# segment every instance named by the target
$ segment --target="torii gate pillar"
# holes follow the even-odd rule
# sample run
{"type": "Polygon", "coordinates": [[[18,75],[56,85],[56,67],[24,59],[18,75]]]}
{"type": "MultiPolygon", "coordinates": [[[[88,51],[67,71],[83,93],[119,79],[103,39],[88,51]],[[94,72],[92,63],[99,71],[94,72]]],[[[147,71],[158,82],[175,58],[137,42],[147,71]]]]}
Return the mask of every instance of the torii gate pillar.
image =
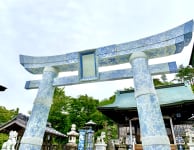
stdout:
{"type": "Polygon", "coordinates": [[[170,150],[170,144],[166,131],[163,120],[159,102],[156,93],[151,75],[149,71],[148,64],[148,59],[145,53],[141,52],[137,52],[132,54],[130,58],[130,62],[132,66],[134,82],[135,94],[135,98],[137,102],[137,106],[140,124],[141,136],[143,148],[145,150],[170,150]]]}
{"type": "Polygon", "coordinates": [[[44,133],[45,132],[47,120],[52,102],[53,95],[54,91],[53,82],[54,79],[58,74],[57,70],[53,67],[45,67],[43,72],[43,76],[41,81],[40,84],[38,92],[34,102],[34,107],[33,105],[32,113],[30,116],[25,132],[21,141],[20,148],[18,149],[23,150],[40,150],[42,146],[44,133]]]}

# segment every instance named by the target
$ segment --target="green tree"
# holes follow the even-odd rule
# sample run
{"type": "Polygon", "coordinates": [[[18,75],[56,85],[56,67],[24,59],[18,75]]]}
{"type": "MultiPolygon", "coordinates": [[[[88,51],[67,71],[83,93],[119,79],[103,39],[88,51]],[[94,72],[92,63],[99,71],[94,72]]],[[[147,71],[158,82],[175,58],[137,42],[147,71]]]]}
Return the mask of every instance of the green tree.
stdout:
{"type": "Polygon", "coordinates": [[[184,67],[185,66],[181,65],[179,67],[178,73],[176,75],[174,80],[177,80],[178,82],[190,84],[193,91],[194,93],[194,68],[192,66],[188,66],[184,67]]]}
{"type": "MultiPolygon", "coordinates": [[[[101,114],[101,118],[99,117],[100,122],[96,121],[100,126],[101,124],[101,129],[100,127],[96,133],[96,136],[100,136],[101,132],[103,131],[107,133],[107,134],[110,134],[111,138],[115,139],[118,138],[118,133],[117,124],[112,120],[101,113],[101,112],[97,111],[101,114]],[[110,131],[111,133],[108,132],[110,131]]],[[[103,106],[106,105],[111,104],[115,101],[116,95],[115,96],[116,92],[115,91],[115,94],[110,97],[108,98],[110,99],[104,99],[104,100],[99,102],[99,106],[103,106]]],[[[133,89],[131,87],[128,89],[123,89],[125,90],[129,90],[133,89]]],[[[108,139],[108,135],[106,137],[106,142],[108,139]]]]}
{"type": "Polygon", "coordinates": [[[8,139],[8,134],[2,133],[0,133],[0,150],[2,147],[3,143],[7,141],[8,139]]]}
{"type": "Polygon", "coordinates": [[[70,111],[69,110],[70,114],[70,119],[72,123],[76,124],[76,125],[78,129],[83,127],[86,122],[88,117],[84,111],[85,107],[84,104],[84,100],[82,103],[83,98],[81,101],[79,99],[75,99],[75,97],[72,101],[70,111]]]}
{"type": "Polygon", "coordinates": [[[80,95],[77,99],[73,99],[72,103],[71,104],[71,109],[70,113],[71,121],[72,123],[76,123],[77,127],[80,128],[84,127],[86,122],[87,122],[92,119],[94,119],[90,116],[97,111],[97,107],[99,103],[99,101],[95,99],[93,99],[93,98],[86,95],[80,95]]]}
{"type": "Polygon", "coordinates": [[[115,97],[117,96],[114,95],[110,97],[108,98],[110,99],[105,99],[99,102],[99,106],[103,106],[106,105],[111,104],[115,101],[115,97]]]}
{"type": "MultiPolygon", "coordinates": [[[[53,103],[51,107],[48,120],[52,125],[52,127],[61,132],[65,134],[70,131],[71,127],[71,124],[76,124],[77,131],[78,130],[86,126],[84,124],[90,120],[94,121],[96,124],[95,131],[95,136],[100,135],[101,131],[107,131],[107,127],[110,127],[111,129],[115,129],[116,125],[112,120],[107,117],[97,110],[97,107],[100,106],[108,104],[113,103],[115,99],[115,95],[112,96],[108,99],[104,100],[101,102],[87,95],[81,95],[77,98],[73,98],[65,95],[64,88],[56,88],[54,94],[53,103]]],[[[114,135],[117,135],[117,130],[114,130],[114,135]]],[[[61,142],[57,139],[54,139],[59,142],[61,142]]],[[[68,141],[64,141],[62,142],[66,142],[68,141]]]]}
{"type": "Polygon", "coordinates": [[[69,131],[70,126],[71,126],[69,117],[68,112],[68,105],[71,98],[67,96],[65,96],[64,89],[65,88],[56,88],[54,93],[53,102],[53,103],[50,110],[48,120],[52,125],[52,127],[61,132],[65,134],[69,131]]]}
{"type": "Polygon", "coordinates": [[[155,88],[157,86],[161,86],[165,84],[161,81],[159,80],[161,79],[155,78],[154,77],[153,81],[155,88]]]}
{"type": "Polygon", "coordinates": [[[6,109],[4,106],[0,106],[0,125],[7,122],[18,114],[19,110],[18,107],[15,111],[14,109],[10,110],[6,109]]]}
{"type": "MultiPolygon", "coordinates": [[[[108,99],[104,100],[100,102],[97,100],[93,98],[86,95],[81,95],[76,99],[74,98],[71,104],[70,118],[72,123],[76,123],[78,129],[82,128],[86,125],[84,124],[90,120],[91,120],[96,123],[96,125],[94,129],[95,131],[95,140],[97,135],[98,137],[102,131],[108,132],[107,131],[107,127],[113,128],[114,129],[115,125],[115,123],[110,119],[97,110],[97,107],[100,106],[112,103],[115,99],[115,95],[112,96],[108,99]]],[[[117,130],[114,130],[114,135],[116,134],[117,136],[117,130]]]]}

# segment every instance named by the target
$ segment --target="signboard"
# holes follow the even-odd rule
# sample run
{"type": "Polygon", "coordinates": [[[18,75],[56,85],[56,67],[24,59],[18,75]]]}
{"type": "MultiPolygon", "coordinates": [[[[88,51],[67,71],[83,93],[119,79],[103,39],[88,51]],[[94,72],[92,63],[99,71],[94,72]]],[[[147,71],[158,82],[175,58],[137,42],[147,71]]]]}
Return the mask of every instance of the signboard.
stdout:
{"type": "Polygon", "coordinates": [[[80,76],[80,80],[87,80],[93,78],[97,78],[97,74],[96,59],[95,51],[87,51],[89,52],[80,53],[80,70],[79,74],[80,76]]]}

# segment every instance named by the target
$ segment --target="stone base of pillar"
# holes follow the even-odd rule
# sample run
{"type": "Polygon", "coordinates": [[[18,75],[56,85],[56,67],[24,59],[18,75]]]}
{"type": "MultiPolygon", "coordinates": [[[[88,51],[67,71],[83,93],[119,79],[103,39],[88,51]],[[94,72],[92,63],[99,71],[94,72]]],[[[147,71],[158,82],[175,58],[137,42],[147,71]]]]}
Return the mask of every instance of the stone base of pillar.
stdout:
{"type": "Polygon", "coordinates": [[[194,143],[187,143],[188,147],[189,145],[189,150],[194,150],[194,143]]]}
{"type": "Polygon", "coordinates": [[[95,150],[106,150],[106,148],[107,144],[95,144],[95,150]]]}

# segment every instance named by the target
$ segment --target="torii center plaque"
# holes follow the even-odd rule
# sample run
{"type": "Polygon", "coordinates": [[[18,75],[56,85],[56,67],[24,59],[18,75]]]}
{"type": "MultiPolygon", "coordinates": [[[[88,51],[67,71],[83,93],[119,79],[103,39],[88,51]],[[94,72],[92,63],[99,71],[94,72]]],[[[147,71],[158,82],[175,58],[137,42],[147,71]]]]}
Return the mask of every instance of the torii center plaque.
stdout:
{"type": "Polygon", "coordinates": [[[177,71],[176,62],[163,63],[163,64],[148,65],[148,60],[154,58],[163,57],[176,54],[181,52],[185,46],[189,44],[192,38],[193,26],[193,20],[192,20],[165,32],[138,40],[125,43],[112,45],[93,49],[70,53],[62,55],[54,56],[36,57],[20,55],[20,62],[26,70],[33,74],[42,74],[42,80],[31,81],[27,81],[25,87],[27,89],[38,88],[38,92],[34,102],[34,105],[25,132],[21,141],[20,150],[40,150],[43,142],[43,138],[50,108],[52,103],[53,94],[55,86],[64,86],[76,84],[80,84],[90,82],[97,82],[111,80],[115,80],[133,78],[135,91],[135,98],[137,102],[137,108],[139,117],[141,134],[143,149],[146,150],[170,150],[170,145],[164,124],[158,100],[153,83],[151,75],[155,75],[165,73],[173,73],[177,71]],[[124,69],[101,72],[99,71],[99,67],[109,66],[131,62],[132,69],[124,69]],[[59,72],[68,72],[71,71],[78,71],[78,75],[61,77],[57,77],[59,72]]]}

